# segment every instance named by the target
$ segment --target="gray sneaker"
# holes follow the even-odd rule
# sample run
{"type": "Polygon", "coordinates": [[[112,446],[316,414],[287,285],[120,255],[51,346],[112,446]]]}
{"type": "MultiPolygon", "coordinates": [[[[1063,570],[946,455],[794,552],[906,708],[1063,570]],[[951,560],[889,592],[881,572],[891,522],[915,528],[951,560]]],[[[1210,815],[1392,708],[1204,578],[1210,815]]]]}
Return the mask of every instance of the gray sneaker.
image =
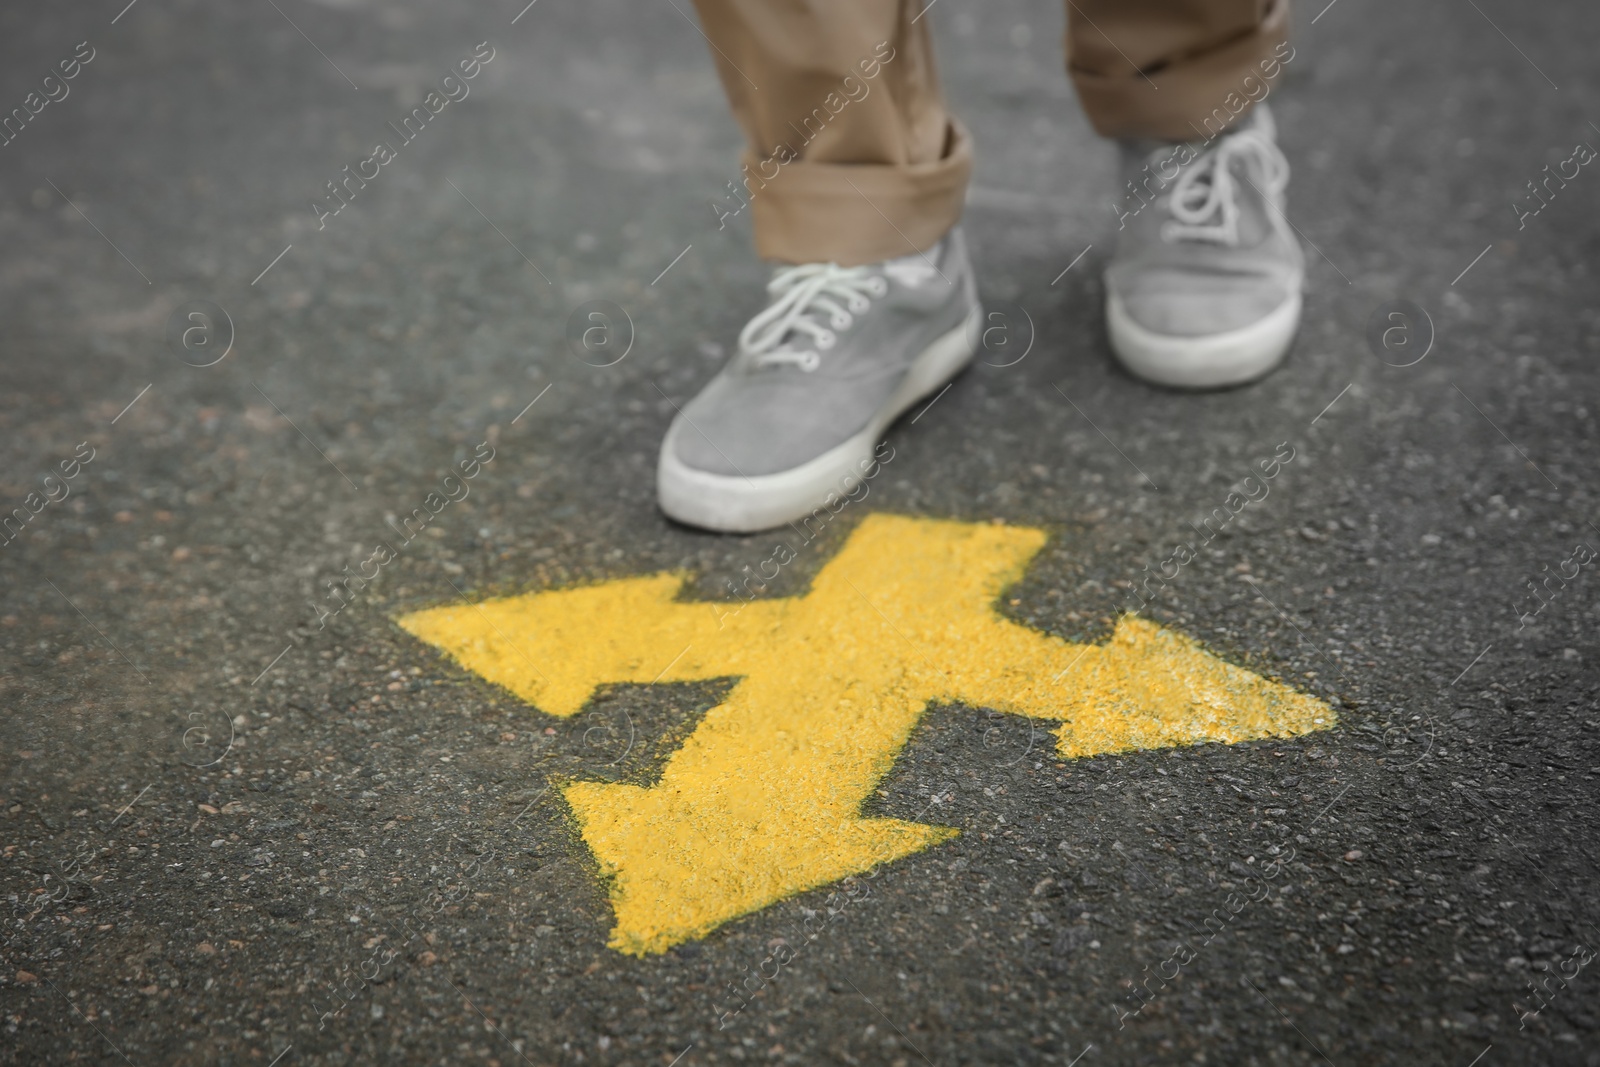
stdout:
{"type": "Polygon", "coordinates": [[[875,470],[874,448],[889,425],[918,400],[937,390],[971,362],[982,316],[963,238],[957,228],[929,252],[853,268],[818,262],[777,269],[767,288],[772,302],[742,329],[737,351],[721,371],[674,419],[662,444],[658,469],[658,498],[663,512],[680,522],[717,531],[752,532],[796,520],[829,502],[830,495],[843,498],[875,470]]]}
{"type": "Polygon", "coordinates": [[[1108,334],[1114,351],[1130,371],[1152,382],[1182,388],[1212,388],[1246,383],[1267,373],[1284,359],[1299,324],[1304,256],[1283,211],[1289,168],[1275,141],[1275,125],[1265,104],[1260,104],[1243,120],[1208,144],[1152,146],[1151,142],[1123,142],[1123,168],[1135,191],[1126,197],[1118,247],[1106,272],[1108,334]]]}

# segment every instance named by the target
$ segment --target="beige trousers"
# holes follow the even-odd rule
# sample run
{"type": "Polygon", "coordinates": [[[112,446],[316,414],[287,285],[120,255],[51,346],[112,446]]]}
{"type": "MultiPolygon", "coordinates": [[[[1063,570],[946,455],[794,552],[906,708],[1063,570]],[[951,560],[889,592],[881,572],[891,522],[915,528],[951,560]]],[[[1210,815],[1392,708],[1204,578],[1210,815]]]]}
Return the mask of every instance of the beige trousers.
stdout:
{"type": "MultiPolygon", "coordinates": [[[[848,266],[927,250],[959,219],[972,160],[971,139],[946,108],[938,86],[924,0],[695,0],[736,118],[749,139],[739,183],[718,213],[751,210],[759,255],[787,262],[834,261],[848,266]]],[[[1199,141],[1238,117],[1282,71],[1274,52],[1287,39],[1287,0],[1067,0],[1067,69],[1092,126],[1103,136],[1199,141]]]]}

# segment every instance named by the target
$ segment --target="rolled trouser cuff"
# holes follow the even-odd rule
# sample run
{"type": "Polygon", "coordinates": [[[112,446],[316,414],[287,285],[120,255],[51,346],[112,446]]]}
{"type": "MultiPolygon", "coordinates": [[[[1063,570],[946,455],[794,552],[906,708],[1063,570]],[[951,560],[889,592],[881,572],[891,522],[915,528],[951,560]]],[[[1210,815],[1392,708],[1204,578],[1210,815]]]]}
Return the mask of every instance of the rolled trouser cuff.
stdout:
{"type": "Polygon", "coordinates": [[[1288,4],[1280,0],[1257,29],[1196,56],[1176,61],[1150,74],[1111,77],[1074,69],[1069,71],[1085,112],[1096,132],[1106,137],[1147,138],[1176,142],[1206,140],[1247,113],[1264,91],[1251,88],[1254,83],[1269,87],[1281,75],[1283,66],[1294,57],[1291,49],[1286,55],[1276,52],[1288,38],[1288,4]]]}
{"type": "Polygon", "coordinates": [[[816,163],[799,160],[782,165],[771,181],[760,182],[758,161],[747,152],[745,160],[757,252],[762,258],[790,263],[833,262],[849,267],[929,250],[959,221],[972,164],[971,139],[964,127],[951,118],[944,157],[932,163],[900,165],[816,163]]]}

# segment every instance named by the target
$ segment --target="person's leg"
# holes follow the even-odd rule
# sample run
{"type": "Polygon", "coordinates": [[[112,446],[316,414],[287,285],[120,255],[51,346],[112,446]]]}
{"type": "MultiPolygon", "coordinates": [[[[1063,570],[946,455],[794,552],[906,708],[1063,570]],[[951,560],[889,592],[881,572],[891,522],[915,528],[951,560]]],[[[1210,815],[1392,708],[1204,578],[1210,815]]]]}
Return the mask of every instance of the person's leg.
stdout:
{"type": "Polygon", "coordinates": [[[717,215],[751,210],[759,254],[783,264],[768,282],[769,305],[745,325],[729,363],[677,415],[663,440],[657,474],[658,501],[668,515],[688,524],[724,531],[754,531],[819,515],[822,522],[865,489],[884,457],[875,447],[889,425],[919,399],[935,392],[971,361],[982,316],[958,223],[970,164],[970,139],[944,109],[936,81],[927,27],[914,0],[696,0],[720,73],[748,142],[737,198],[725,200],[717,215]]]}
{"type": "Polygon", "coordinates": [[[1096,131],[1107,138],[1144,138],[1170,142],[1198,140],[1214,135],[1246,111],[1252,99],[1261,97],[1282,72],[1282,46],[1287,39],[1288,11],[1285,0],[1066,0],[1068,32],[1066,42],[1067,67],[1085,112],[1096,131]]]}
{"type": "Polygon", "coordinates": [[[740,195],[750,201],[758,253],[768,259],[794,263],[828,261],[849,267],[930,249],[958,222],[971,163],[970,138],[946,111],[937,82],[927,22],[917,17],[922,6],[902,0],[695,0],[734,114],[747,137],[740,195]]]}
{"type": "Polygon", "coordinates": [[[1122,159],[1117,248],[1105,272],[1107,331],[1114,352],[1133,373],[1159,383],[1188,389],[1242,384],[1269,372],[1286,357],[1300,318],[1304,255],[1284,213],[1288,166],[1276,144],[1275,127],[1265,100],[1295,53],[1286,43],[1287,0],[1068,0],[1068,68],[1090,121],[1101,134],[1119,139],[1122,159]]]}

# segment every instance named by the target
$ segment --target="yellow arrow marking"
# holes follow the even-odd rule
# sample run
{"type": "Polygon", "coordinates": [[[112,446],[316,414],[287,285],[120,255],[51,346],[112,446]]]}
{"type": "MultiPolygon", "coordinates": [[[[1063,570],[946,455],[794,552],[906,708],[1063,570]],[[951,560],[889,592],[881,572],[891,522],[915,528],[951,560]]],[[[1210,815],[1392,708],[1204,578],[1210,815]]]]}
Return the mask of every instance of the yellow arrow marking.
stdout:
{"type": "Polygon", "coordinates": [[[891,766],[929,702],[963,703],[1058,722],[1058,750],[1064,758],[1202,742],[1291,736],[1331,726],[1336,717],[1328,705],[1210,656],[1190,640],[1137,617],[1124,616],[1107,645],[1075,645],[1007,621],[992,606],[1046,541],[1040,530],[871,515],[801,597],[751,602],[733,613],[724,604],[677,601],[686,575],[663,574],[413,613],[398,620],[405,629],[554,716],[573,716],[600,684],[742,677],[670,759],[655,787],[573,781],[563,791],[610,885],[615,918],[611,947],[635,955],[659,952],[779,900],[910,854],[956,834],[953,829],[859,815],[861,806],[891,766]]]}

